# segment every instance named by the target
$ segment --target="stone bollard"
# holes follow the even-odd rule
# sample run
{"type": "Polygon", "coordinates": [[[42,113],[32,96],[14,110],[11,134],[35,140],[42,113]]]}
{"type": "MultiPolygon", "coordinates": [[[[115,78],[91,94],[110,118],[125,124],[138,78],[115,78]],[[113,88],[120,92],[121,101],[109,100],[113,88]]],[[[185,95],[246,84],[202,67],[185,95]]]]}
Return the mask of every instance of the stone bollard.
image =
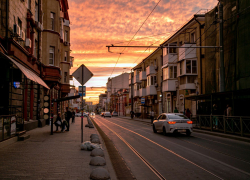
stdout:
{"type": "Polygon", "coordinates": [[[104,157],[104,153],[102,149],[98,148],[94,149],[91,151],[90,157],[91,156],[97,156],[104,157]]]}
{"type": "Polygon", "coordinates": [[[90,179],[95,180],[106,180],[110,179],[110,175],[106,169],[99,167],[101,168],[97,168],[92,171],[90,175],[90,179]]]}
{"type": "Polygon", "coordinates": [[[89,164],[89,165],[98,166],[102,166],[106,165],[106,162],[104,158],[99,156],[95,156],[94,158],[93,156],[89,164]]]}

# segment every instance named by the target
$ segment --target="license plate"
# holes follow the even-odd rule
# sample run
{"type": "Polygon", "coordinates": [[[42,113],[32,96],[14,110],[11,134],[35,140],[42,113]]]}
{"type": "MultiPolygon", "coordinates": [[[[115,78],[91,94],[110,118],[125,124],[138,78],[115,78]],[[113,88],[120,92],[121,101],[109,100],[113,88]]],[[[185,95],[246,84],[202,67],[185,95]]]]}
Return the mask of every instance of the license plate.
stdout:
{"type": "Polygon", "coordinates": [[[186,132],[186,130],[178,130],[178,132],[186,132]]]}

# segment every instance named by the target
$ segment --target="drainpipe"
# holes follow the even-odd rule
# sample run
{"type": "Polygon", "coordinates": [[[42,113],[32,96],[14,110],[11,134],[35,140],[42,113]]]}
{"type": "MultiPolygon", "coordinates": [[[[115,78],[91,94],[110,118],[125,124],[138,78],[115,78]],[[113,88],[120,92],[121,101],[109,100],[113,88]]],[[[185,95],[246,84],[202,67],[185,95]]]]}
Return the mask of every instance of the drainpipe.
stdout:
{"type": "MultiPolygon", "coordinates": [[[[202,73],[202,48],[200,48],[200,79],[201,79],[200,84],[200,93],[201,95],[203,91],[203,87],[202,78],[203,78],[202,73]]],[[[199,31],[200,35],[200,47],[202,46],[201,42],[202,42],[201,30],[201,26],[202,26],[200,22],[196,19],[198,17],[195,17],[195,21],[199,24],[199,29],[200,33],[199,31]]]]}
{"type": "Polygon", "coordinates": [[[6,40],[6,48],[5,46],[7,53],[8,51],[8,22],[9,16],[8,15],[9,11],[8,6],[9,8],[9,0],[6,0],[6,32],[5,36],[6,40]]]}

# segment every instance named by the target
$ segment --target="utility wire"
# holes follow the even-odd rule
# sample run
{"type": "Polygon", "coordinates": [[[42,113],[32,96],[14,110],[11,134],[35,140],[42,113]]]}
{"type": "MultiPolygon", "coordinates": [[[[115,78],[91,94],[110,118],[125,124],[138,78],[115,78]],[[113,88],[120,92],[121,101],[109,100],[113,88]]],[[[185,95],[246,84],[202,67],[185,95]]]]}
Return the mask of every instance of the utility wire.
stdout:
{"type": "MultiPolygon", "coordinates": [[[[158,2],[150,13],[144,21],[137,31],[133,36],[127,45],[128,46],[136,35],[140,30],[141,28],[147,20],[149,17],[153,12],[160,2],[161,0],[158,1],[158,2]]],[[[112,72],[110,76],[111,77],[116,66],[120,58],[121,54],[125,51],[126,47],[125,47],[120,54],[114,67],[112,72]]]]}

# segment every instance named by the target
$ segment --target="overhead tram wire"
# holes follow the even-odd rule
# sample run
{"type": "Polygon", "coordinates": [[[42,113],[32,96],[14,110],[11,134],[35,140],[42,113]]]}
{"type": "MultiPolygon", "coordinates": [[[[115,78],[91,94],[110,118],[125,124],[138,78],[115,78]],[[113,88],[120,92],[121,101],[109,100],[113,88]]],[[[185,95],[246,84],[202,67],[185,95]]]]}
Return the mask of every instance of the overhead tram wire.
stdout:
{"type": "MultiPolygon", "coordinates": [[[[158,2],[150,13],[139,28],[133,36],[127,45],[128,46],[136,35],[140,30],[141,28],[145,23],[149,17],[153,12],[158,5],[161,1],[161,0],[158,1],[158,2]]],[[[121,54],[125,51],[126,47],[125,47],[120,54],[114,67],[112,72],[110,76],[111,77],[116,66],[120,58],[121,54]]]]}

